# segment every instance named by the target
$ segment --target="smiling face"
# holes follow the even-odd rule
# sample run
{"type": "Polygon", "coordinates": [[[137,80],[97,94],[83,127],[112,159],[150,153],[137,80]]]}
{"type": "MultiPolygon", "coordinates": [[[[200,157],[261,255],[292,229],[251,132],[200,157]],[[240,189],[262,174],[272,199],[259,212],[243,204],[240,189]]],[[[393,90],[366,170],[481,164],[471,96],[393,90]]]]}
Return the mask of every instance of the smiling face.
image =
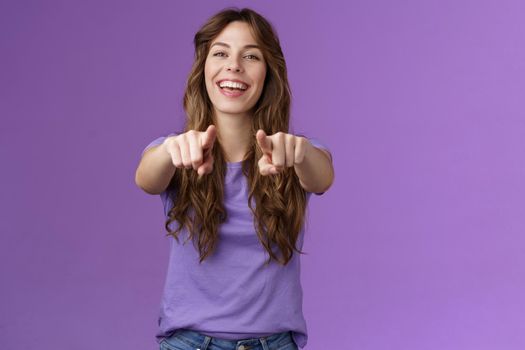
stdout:
{"type": "Polygon", "coordinates": [[[205,76],[206,90],[215,110],[215,114],[227,115],[249,115],[251,110],[258,100],[263,90],[266,73],[266,63],[254,37],[252,36],[249,25],[244,22],[236,21],[228,24],[212,42],[206,59],[204,71],[205,76]]]}

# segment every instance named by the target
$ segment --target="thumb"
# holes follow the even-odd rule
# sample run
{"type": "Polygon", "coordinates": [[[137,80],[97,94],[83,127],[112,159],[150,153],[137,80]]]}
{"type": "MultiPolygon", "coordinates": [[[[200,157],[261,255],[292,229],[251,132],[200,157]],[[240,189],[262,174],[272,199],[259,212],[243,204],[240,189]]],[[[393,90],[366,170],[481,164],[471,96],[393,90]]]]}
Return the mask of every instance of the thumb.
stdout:
{"type": "Polygon", "coordinates": [[[201,164],[197,170],[198,176],[200,179],[203,175],[211,173],[213,170],[214,159],[213,156],[210,155],[204,159],[206,160],[201,164]]]}

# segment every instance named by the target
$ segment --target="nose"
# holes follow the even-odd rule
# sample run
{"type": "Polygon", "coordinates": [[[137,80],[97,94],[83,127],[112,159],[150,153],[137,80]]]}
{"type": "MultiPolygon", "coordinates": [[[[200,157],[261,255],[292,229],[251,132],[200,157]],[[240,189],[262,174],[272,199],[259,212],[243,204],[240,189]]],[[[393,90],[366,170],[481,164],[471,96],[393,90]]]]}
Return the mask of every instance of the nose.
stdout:
{"type": "Polygon", "coordinates": [[[241,70],[240,66],[236,65],[229,65],[227,68],[228,71],[233,71],[240,72],[241,70]]]}
{"type": "Polygon", "coordinates": [[[232,71],[241,72],[242,68],[240,64],[238,63],[237,59],[231,59],[227,64],[227,69],[228,71],[232,71]]]}

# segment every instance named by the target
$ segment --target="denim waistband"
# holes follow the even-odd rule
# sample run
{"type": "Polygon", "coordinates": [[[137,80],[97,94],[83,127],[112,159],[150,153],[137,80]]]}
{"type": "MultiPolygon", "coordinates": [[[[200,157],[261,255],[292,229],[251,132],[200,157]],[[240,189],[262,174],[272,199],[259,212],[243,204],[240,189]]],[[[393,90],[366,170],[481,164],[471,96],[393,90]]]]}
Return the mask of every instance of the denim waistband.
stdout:
{"type": "Polygon", "coordinates": [[[197,348],[204,350],[208,347],[211,342],[220,347],[236,349],[244,349],[248,350],[253,347],[261,347],[266,348],[272,345],[285,344],[293,341],[291,331],[287,331],[273,334],[268,336],[234,340],[210,336],[199,332],[187,329],[178,329],[171,336],[176,336],[184,338],[184,341],[197,348]]]}

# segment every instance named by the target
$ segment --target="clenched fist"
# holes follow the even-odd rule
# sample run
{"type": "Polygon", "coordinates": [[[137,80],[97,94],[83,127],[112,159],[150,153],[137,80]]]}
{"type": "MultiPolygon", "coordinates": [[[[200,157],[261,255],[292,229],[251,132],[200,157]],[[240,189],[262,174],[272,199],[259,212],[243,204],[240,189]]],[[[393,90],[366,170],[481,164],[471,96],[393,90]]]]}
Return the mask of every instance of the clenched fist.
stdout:
{"type": "Polygon", "coordinates": [[[264,176],[279,173],[285,169],[285,167],[291,167],[302,162],[305,156],[307,149],[312,146],[310,142],[307,138],[281,132],[268,136],[266,134],[262,129],[259,129],[256,134],[256,140],[261,149],[263,154],[258,163],[260,173],[264,176]]]}
{"type": "Polygon", "coordinates": [[[215,125],[209,125],[206,131],[203,132],[194,130],[190,130],[182,134],[169,137],[164,140],[165,147],[167,151],[171,156],[173,165],[178,168],[192,168],[197,171],[199,178],[205,174],[211,173],[213,169],[213,164],[214,160],[211,152],[216,138],[217,131],[215,125]]]}

